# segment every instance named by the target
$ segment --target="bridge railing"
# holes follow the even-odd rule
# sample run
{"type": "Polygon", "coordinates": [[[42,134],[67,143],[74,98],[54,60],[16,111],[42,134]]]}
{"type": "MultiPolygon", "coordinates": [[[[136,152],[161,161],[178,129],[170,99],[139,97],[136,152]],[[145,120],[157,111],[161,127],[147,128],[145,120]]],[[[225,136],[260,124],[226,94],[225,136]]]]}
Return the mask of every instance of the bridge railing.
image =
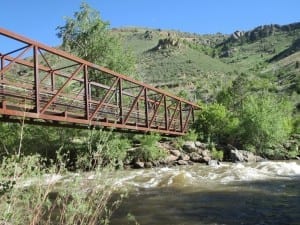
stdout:
{"type": "Polygon", "coordinates": [[[157,132],[169,135],[183,135],[194,120],[194,112],[199,106],[166,92],[118,73],[79,58],[58,49],[52,48],[4,29],[0,28],[0,111],[1,119],[9,121],[22,117],[32,123],[44,123],[49,125],[84,126],[100,126],[126,130],[133,130],[139,132],[157,132]]]}

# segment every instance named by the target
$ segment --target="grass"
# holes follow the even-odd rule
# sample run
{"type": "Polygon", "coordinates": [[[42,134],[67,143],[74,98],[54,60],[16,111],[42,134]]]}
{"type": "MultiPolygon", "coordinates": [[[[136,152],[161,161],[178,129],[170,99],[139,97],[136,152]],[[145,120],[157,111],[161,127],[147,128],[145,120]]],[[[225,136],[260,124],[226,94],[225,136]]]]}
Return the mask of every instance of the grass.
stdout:
{"type": "Polygon", "coordinates": [[[125,46],[132,49],[138,60],[138,73],[142,73],[144,81],[148,82],[157,83],[174,78],[185,74],[185,78],[196,77],[202,72],[218,71],[219,72],[228,72],[233,70],[231,66],[226,65],[219,60],[206,55],[200,46],[204,46],[203,43],[210,42],[216,42],[216,39],[221,39],[222,35],[200,35],[175,31],[163,31],[144,28],[130,28],[125,29],[119,30],[119,35],[122,39],[125,46]],[[169,49],[154,51],[149,51],[157,45],[160,39],[168,38],[170,34],[171,38],[180,39],[180,47],[178,48],[169,49]],[[145,37],[146,32],[151,32],[151,39],[145,37]]]}
{"type": "Polygon", "coordinates": [[[108,224],[113,211],[117,208],[126,196],[126,192],[120,190],[114,184],[118,177],[112,178],[110,169],[104,169],[95,171],[92,180],[86,178],[82,175],[66,173],[61,174],[56,168],[48,168],[41,166],[40,162],[41,158],[36,155],[24,157],[4,160],[1,167],[0,178],[0,223],[17,225],[26,224],[34,225],[41,224],[47,225],[58,224],[70,225],[76,224],[89,225],[108,224]]]}

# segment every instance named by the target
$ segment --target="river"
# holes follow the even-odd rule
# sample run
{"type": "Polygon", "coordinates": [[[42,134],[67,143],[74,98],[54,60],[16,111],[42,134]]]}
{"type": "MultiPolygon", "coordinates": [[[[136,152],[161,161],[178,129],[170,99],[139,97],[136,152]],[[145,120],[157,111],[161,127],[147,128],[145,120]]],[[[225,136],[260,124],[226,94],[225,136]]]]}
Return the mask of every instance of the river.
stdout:
{"type": "Polygon", "coordinates": [[[119,179],[116,185],[126,186],[129,191],[129,195],[117,210],[113,213],[110,224],[114,225],[129,224],[134,224],[128,220],[128,214],[133,215],[137,224],[144,225],[196,225],[209,224],[219,225],[224,224],[228,225],[241,224],[257,224],[262,225],[273,224],[300,225],[300,161],[268,161],[258,163],[242,164],[223,163],[217,166],[208,166],[200,164],[168,168],[157,168],[151,169],[122,171],[119,179]]]}

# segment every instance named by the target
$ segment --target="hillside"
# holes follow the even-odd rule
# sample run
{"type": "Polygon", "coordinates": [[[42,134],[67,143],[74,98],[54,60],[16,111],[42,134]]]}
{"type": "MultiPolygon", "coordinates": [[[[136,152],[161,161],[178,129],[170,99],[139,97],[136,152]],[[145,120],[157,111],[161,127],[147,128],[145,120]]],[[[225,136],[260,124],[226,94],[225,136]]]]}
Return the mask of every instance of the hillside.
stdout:
{"type": "Polygon", "coordinates": [[[239,75],[244,73],[249,74],[255,79],[267,79],[271,86],[275,87],[276,91],[283,91],[289,95],[293,95],[296,104],[299,104],[300,83],[299,79],[300,45],[300,22],[286,25],[265,25],[257,27],[249,31],[237,31],[230,35],[225,35],[220,33],[209,35],[202,35],[191,33],[185,33],[177,31],[168,31],[159,29],[137,28],[136,27],[117,29],[112,31],[119,36],[120,36],[125,46],[133,51],[137,59],[137,72],[141,80],[145,82],[150,83],[160,88],[169,89],[173,92],[182,94],[192,100],[200,99],[205,102],[212,101],[218,92],[230,85],[233,80],[239,75]]]}
{"type": "Polygon", "coordinates": [[[233,66],[225,63],[218,59],[213,57],[215,45],[228,37],[222,34],[214,35],[200,35],[187,33],[183,33],[176,31],[164,31],[159,29],[135,28],[124,28],[122,29],[114,29],[113,32],[117,33],[123,41],[125,46],[133,51],[137,59],[137,71],[138,75],[142,81],[149,83],[159,88],[175,90],[177,93],[183,90],[189,90],[189,99],[194,100],[198,98],[208,99],[212,97],[211,89],[221,89],[227,85],[229,81],[233,79],[232,75],[237,69],[233,66]]]}

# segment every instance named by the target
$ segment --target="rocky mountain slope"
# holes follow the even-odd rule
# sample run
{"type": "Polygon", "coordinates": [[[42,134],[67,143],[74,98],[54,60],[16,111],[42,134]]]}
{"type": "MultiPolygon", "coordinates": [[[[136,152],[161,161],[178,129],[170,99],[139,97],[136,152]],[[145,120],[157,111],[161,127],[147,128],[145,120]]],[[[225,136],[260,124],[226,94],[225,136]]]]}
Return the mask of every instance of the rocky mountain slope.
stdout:
{"type": "Polygon", "coordinates": [[[231,82],[239,75],[243,73],[249,74],[255,78],[262,77],[270,82],[274,85],[281,91],[285,91],[290,94],[295,93],[299,99],[300,87],[300,73],[299,68],[300,56],[299,52],[300,48],[300,22],[286,25],[276,25],[276,24],[260,26],[249,31],[237,31],[230,35],[227,35],[219,33],[210,35],[201,35],[193,33],[185,33],[177,31],[169,31],[158,29],[139,28],[133,27],[129,28],[115,29],[113,31],[116,35],[120,36],[123,41],[124,45],[132,50],[136,56],[137,60],[137,72],[140,79],[157,87],[169,90],[173,92],[178,93],[194,101],[200,99],[204,102],[208,102],[213,100],[219,91],[231,85],[231,82]]]}

